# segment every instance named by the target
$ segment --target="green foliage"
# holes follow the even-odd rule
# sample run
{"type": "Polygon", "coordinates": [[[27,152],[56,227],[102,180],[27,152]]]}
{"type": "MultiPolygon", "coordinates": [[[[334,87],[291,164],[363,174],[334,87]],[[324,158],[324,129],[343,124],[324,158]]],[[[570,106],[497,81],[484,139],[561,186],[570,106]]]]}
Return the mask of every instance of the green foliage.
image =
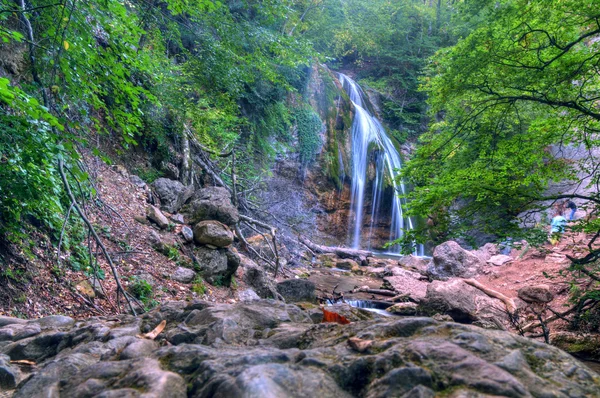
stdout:
{"type": "Polygon", "coordinates": [[[321,136],[320,134],[323,129],[323,124],[318,114],[309,107],[295,109],[294,116],[297,128],[298,142],[298,149],[300,160],[303,164],[309,164],[314,158],[322,144],[321,136]]]}
{"type": "Polygon", "coordinates": [[[191,291],[199,295],[203,295],[207,292],[207,288],[203,280],[198,274],[192,283],[191,291]]]}
{"type": "Polygon", "coordinates": [[[304,70],[315,54],[310,45],[293,27],[308,22],[300,17],[307,5],[301,2],[236,2],[169,0],[158,6],[142,1],[121,2],[112,0],[47,4],[34,1],[27,3],[36,10],[19,12],[19,4],[9,0],[0,0],[0,39],[4,43],[2,50],[33,61],[20,75],[10,77],[18,86],[6,77],[0,77],[0,122],[3,132],[0,136],[0,233],[15,241],[23,237],[23,221],[33,218],[52,230],[58,230],[68,205],[57,170],[58,158],[64,159],[72,183],[76,177],[87,192],[75,192],[83,197],[94,196],[93,189],[86,183],[87,175],[79,170],[77,149],[92,146],[89,135],[108,135],[115,146],[123,149],[138,144],[151,158],[152,166],[138,172],[148,183],[158,177],[161,162],[172,161],[173,149],[180,150],[183,131],[192,132],[201,143],[218,151],[235,146],[246,151],[239,158],[239,177],[257,176],[274,158],[276,147],[289,142],[292,119],[287,104],[290,95],[302,85],[304,70]],[[21,44],[30,33],[21,17],[31,22],[34,46],[26,48],[21,44]]]}
{"type": "Polygon", "coordinates": [[[151,285],[144,279],[137,277],[133,277],[130,283],[128,291],[136,298],[139,299],[142,303],[146,304],[152,299],[153,295],[153,289],[151,285]]]}
{"type": "Polygon", "coordinates": [[[499,2],[486,2],[477,7],[478,17],[474,19],[474,31],[454,46],[439,52],[432,60],[429,71],[422,81],[429,100],[432,122],[429,132],[421,137],[421,147],[405,169],[405,177],[416,187],[410,199],[412,214],[430,215],[458,208],[456,224],[450,226],[456,233],[467,226],[498,234],[517,234],[521,231],[515,217],[525,211],[539,209],[539,201],[551,181],[576,180],[576,173],[587,168],[584,162],[569,162],[552,150],[553,146],[567,145],[590,147],[598,144],[589,134],[597,129],[600,118],[591,104],[597,93],[600,81],[593,64],[598,57],[597,43],[584,39],[593,29],[595,15],[587,2],[568,1],[553,3],[508,0],[499,2]]]}

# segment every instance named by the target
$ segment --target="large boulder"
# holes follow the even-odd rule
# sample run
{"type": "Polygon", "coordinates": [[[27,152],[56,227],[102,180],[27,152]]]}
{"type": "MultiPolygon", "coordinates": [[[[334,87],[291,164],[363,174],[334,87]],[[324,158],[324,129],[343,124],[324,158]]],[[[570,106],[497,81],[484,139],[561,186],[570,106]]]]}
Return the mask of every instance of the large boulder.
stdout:
{"type": "MultiPolygon", "coordinates": [[[[309,315],[315,308],[304,310],[297,306],[271,300],[254,300],[233,305],[200,301],[167,303],[139,317],[124,315],[89,318],[59,330],[55,328],[44,329],[41,334],[0,347],[0,369],[12,367],[9,372],[17,372],[9,360],[32,359],[25,349],[15,350],[15,345],[22,347],[47,341],[44,355],[35,358],[36,367],[20,365],[23,374],[12,398],[71,397],[301,397],[340,398],[427,397],[441,396],[458,397],[595,397],[600,389],[600,376],[568,354],[555,347],[507,332],[485,330],[474,326],[440,321],[422,317],[389,318],[353,316],[350,324],[323,323],[315,324],[309,315]],[[167,325],[153,342],[139,336],[153,329],[163,321],[167,325]]],[[[3,386],[14,387],[15,375],[7,378],[3,386]]],[[[333,306],[334,310],[352,316],[340,306],[333,306]]]]}
{"type": "Polygon", "coordinates": [[[537,303],[544,304],[549,302],[554,299],[554,294],[550,290],[549,286],[544,284],[539,285],[525,286],[519,289],[517,293],[519,298],[524,301],[528,303],[537,303]]]}
{"type": "Polygon", "coordinates": [[[170,213],[176,213],[186,202],[193,194],[193,187],[187,187],[178,181],[165,178],[160,178],[152,183],[152,187],[161,204],[161,209],[170,213]]]}
{"type": "Polygon", "coordinates": [[[186,218],[186,221],[190,224],[195,224],[201,221],[208,220],[217,220],[227,225],[233,225],[239,221],[239,214],[237,208],[231,203],[231,195],[225,188],[219,187],[208,187],[196,191],[191,199],[190,203],[183,208],[182,212],[186,218]]]}
{"type": "Polygon", "coordinates": [[[450,315],[456,322],[465,323],[476,323],[487,328],[499,328],[506,319],[505,309],[502,303],[489,297],[478,289],[467,284],[462,279],[453,279],[446,281],[434,281],[427,286],[426,296],[420,301],[420,309],[425,313],[431,314],[440,313],[450,315]]]}
{"type": "Polygon", "coordinates": [[[194,250],[197,263],[198,270],[203,279],[214,285],[221,286],[229,286],[232,277],[235,273],[240,263],[239,255],[231,249],[217,249],[215,250],[204,247],[199,247],[194,250]]]}
{"type": "Polygon", "coordinates": [[[453,241],[447,241],[435,247],[433,254],[433,260],[430,264],[428,271],[431,276],[436,279],[444,279],[452,277],[459,277],[468,278],[476,275],[484,263],[479,257],[464,249],[457,243],[453,241]]]}
{"type": "Polygon", "coordinates": [[[277,284],[277,290],[286,301],[287,302],[312,302],[316,301],[315,286],[313,282],[303,279],[290,279],[285,281],[284,281],[277,284]]]}
{"type": "Polygon", "coordinates": [[[232,244],[234,239],[233,232],[223,223],[213,220],[205,220],[196,224],[193,231],[194,233],[194,241],[198,244],[212,245],[218,247],[226,247],[232,244]]]}

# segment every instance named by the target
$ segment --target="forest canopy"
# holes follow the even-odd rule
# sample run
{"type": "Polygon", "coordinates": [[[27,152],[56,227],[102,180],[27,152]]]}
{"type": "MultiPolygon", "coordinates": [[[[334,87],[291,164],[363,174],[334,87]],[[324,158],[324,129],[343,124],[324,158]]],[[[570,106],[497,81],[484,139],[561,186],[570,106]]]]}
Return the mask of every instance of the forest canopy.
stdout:
{"type": "MultiPolygon", "coordinates": [[[[600,116],[598,109],[600,78],[598,74],[600,25],[597,1],[530,1],[509,0],[478,2],[476,18],[459,15],[462,20],[472,21],[472,31],[455,45],[438,51],[429,61],[427,72],[421,79],[423,91],[427,94],[431,124],[428,132],[420,137],[421,145],[403,174],[416,187],[411,195],[411,211],[434,218],[440,229],[460,235],[475,227],[489,233],[509,235],[522,233],[516,216],[549,207],[543,199],[553,200],[575,196],[572,191],[548,193],[549,185],[561,181],[571,181],[592,191],[581,198],[596,204],[598,177],[595,162],[600,116]],[[562,154],[571,149],[577,149],[584,154],[574,159],[562,154]]],[[[594,230],[594,225],[580,225],[583,229],[594,230]]],[[[468,3],[464,11],[469,12],[468,3]]]]}

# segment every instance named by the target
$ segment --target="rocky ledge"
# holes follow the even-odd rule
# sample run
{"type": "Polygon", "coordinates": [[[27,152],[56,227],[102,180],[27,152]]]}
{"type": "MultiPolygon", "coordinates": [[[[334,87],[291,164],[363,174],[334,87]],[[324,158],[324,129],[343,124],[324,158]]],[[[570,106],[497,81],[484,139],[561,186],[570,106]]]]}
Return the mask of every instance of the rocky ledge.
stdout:
{"type": "Polygon", "coordinates": [[[321,323],[320,308],[307,305],[293,305],[271,300],[257,300],[233,305],[199,302],[172,302],[140,317],[127,316],[101,317],[78,321],[58,316],[29,321],[10,318],[0,318],[0,390],[14,390],[14,397],[303,397],[472,397],[495,396],[518,397],[591,397],[600,392],[600,377],[560,349],[506,332],[420,317],[373,318],[373,314],[342,306],[330,308],[355,321],[349,324],[321,323]],[[166,326],[156,338],[151,331],[166,322],[166,326]]]}

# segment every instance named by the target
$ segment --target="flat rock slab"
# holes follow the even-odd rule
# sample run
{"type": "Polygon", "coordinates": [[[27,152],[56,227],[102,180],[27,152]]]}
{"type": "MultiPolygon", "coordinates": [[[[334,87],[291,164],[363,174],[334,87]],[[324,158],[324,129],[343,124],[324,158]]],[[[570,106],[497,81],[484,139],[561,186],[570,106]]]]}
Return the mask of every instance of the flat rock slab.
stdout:
{"type": "Polygon", "coordinates": [[[421,301],[426,296],[428,283],[419,279],[423,276],[416,272],[408,271],[398,267],[393,269],[393,276],[388,276],[383,278],[384,282],[388,284],[396,290],[400,294],[404,294],[408,296],[413,300],[417,302],[421,301]]]}
{"type": "Polygon", "coordinates": [[[495,255],[491,257],[487,260],[487,263],[496,266],[501,266],[509,262],[513,261],[513,258],[507,255],[503,255],[502,254],[498,255],[495,255]]]}
{"type": "MultiPolygon", "coordinates": [[[[314,269],[308,279],[314,283],[317,291],[317,296],[321,297],[326,296],[331,296],[334,289],[339,293],[343,293],[347,297],[351,297],[355,299],[369,300],[373,298],[373,294],[359,292],[351,293],[356,287],[365,286],[374,289],[379,289],[382,283],[381,279],[375,277],[363,275],[357,275],[347,272],[333,271],[326,268],[314,269]]],[[[378,300],[385,300],[390,298],[388,296],[376,296],[378,300]]]]}

